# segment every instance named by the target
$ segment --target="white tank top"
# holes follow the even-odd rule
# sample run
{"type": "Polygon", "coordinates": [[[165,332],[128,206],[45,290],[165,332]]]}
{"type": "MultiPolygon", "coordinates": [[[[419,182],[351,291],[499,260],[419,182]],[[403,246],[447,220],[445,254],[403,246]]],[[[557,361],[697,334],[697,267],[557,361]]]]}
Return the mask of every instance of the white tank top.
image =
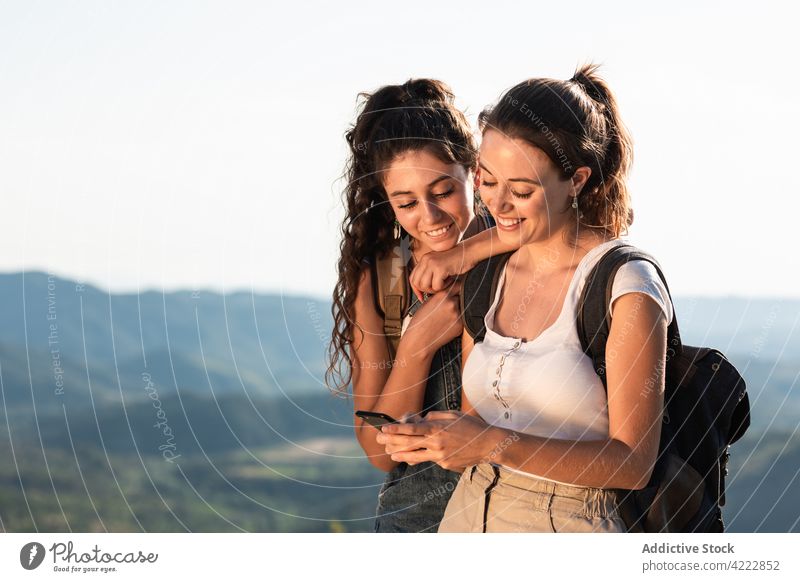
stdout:
{"type": "MultiPolygon", "coordinates": [[[[505,278],[505,267],[499,278],[495,297],[485,317],[486,333],[484,340],[475,345],[463,369],[463,389],[470,403],[487,423],[523,433],[551,438],[573,440],[605,440],[609,429],[606,391],[594,369],[590,358],[582,351],[576,328],[577,305],[588,274],[604,253],[626,241],[615,239],[601,244],[589,251],[580,262],[573,276],[560,313],[556,321],[533,340],[525,342],[517,338],[502,336],[494,331],[494,317],[503,289],[505,278]]],[[[636,260],[623,265],[616,273],[612,289],[611,305],[621,295],[633,292],[641,292],[653,297],[665,313],[668,324],[673,318],[673,308],[669,296],[654,267],[648,261],[636,260]]]]}

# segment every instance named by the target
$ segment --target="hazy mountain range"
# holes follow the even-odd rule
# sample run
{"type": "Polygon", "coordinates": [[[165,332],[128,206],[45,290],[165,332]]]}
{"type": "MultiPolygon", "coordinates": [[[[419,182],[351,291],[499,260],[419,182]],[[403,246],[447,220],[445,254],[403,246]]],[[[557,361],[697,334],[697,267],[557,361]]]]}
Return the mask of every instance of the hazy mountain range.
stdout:
{"type": "MultiPolygon", "coordinates": [[[[117,294],[39,272],[0,274],[0,373],[3,413],[0,417],[0,449],[5,460],[0,471],[0,525],[8,531],[368,531],[382,474],[371,467],[354,441],[351,402],[331,395],[323,383],[324,356],[331,327],[330,302],[310,298],[244,293],[192,292],[117,294]]],[[[726,518],[732,531],[799,531],[800,399],[797,389],[800,370],[800,300],[680,297],[674,301],[685,344],[716,346],[735,363],[748,381],[754,423],[747,438],[733,449],[726,518]]]]}

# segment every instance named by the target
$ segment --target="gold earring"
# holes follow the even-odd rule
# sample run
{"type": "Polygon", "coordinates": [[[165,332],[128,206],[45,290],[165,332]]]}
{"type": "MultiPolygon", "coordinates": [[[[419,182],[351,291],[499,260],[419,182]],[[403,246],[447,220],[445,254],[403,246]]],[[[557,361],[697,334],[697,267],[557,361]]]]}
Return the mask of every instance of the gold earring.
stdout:
{"type": "Polygon", "coordinates": [[[394,221],[394,238],[398,240],[401,236],[401,230],[399,221],[396,218],[394,221]]]}

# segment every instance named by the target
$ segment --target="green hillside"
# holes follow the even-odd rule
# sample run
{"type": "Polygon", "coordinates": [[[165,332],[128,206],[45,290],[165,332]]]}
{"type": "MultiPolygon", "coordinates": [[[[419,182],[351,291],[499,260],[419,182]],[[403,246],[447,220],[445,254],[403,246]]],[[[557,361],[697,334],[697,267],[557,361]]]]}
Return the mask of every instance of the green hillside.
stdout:
{"type": "MultiPolygon", "coordinates": [[[[37,272],[0,274],[0,403],[0,530],[9,531],[371,531],[376,497],[384,475],[370,466],[353,435],[351,401],[332,396],[322,383],[326,343],[331,324],[329,303],[317,299],[243,293],[194,292],[114,294],[37,272]]],[[[775,299],[678,298],[676,308],[686,344],[715,346],[728,355],[747,379],[754,423],[745,439],[733,447],[724,517],[730,531],[800,531],[800,440],[798,436],[800,359],[799,301],[775,299]]]]}

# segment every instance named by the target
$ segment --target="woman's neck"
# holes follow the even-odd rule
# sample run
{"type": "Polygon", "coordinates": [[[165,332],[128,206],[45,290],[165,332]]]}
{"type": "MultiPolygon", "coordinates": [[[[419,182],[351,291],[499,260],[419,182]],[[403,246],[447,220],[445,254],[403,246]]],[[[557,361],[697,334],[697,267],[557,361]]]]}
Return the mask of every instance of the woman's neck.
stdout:
{"type": "Polygon", "coordinates": [[[596,230],[586,229],[576,234],[574,246],[570,245],[570,241],[565,239],[563,231],[545,240],[532,242],[522,245],[517,253],[512,258],[511,266],[516,270],[528,271],[533,270],[542,275],[555,272],[576,266],[589,250],[611,239],[605,237],[596,230]]]}

